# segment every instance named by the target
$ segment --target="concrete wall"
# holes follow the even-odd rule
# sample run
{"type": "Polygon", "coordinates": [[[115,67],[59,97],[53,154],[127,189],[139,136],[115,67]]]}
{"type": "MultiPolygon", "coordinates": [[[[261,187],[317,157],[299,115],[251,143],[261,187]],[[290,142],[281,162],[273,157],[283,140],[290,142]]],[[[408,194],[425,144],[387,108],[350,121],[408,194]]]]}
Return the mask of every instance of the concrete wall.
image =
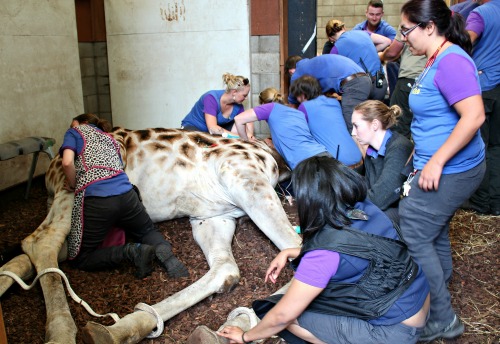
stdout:
{"type": "Polygon", "coordinates": [[[107,49],[107,42],[79,42],[80,63],[82,82],[84,108],[84,112],[97,114],[100,117],[112,122],[108,64],[107,49]]]}
{"type": "MultiPolygon", "coordinates": [[[[346,28],[349,29],[358,23],[366,20],[365,14],[367,6],[368,0],[317,0],[317,21],[318,25],[317,38],[317,48],[318,54],[321,54],[323,46],[327,39],[325,31],[325,26],[330,19],[337,19],[342,21],[346,24],[346,28]]],[[[405,0],[384,0],[384,15],[383,19],[393,26],[396,30],[398,28],[400,20],[400,9],[405,0]]]]}
{"type": "MultiPolygon", "coordinates": [[[[263,35],[261,36],[251,36],[250,42],[251,44],[251,65],[252,69],[251,80],[252,85],[251,92],[251,103],[252,107],[259,105],[259,95],[262,90],[269,87],[273,87],[280,90],[280,35],[263,35]]],[[[270,131],[266,121],[259,121],[255,123],[255,133],[260,137],[266,137],[270,136],[270,131]]]]}
{"type": "Polygon", "coordinates": [[[183,118],[203,93],[210,89],[223,89],[222,74],[226,72],[246,76],[250,76],[250,55],[249,12],[247,0],[224,1],[189,0],[191,1],[162,0],[124,1],[106,0],[105,5],[111,96],[111,105],[113,112],[113,124],[122,126],[132,129],[150,127],[179,127],[183,118]]]}
{"type": "MultiPolygon", "coordinates": [[[[56,150],[60,146],[64,133],[69,126],[71,118],[83,111],[82,95],[76,30],[74,2],[66,0],[41,1],[37,0],[5,0],[0,3],[0,143],[30,136],[48,136],[56,139],[56,150]]],[[[28,172],[32,156],[24,156],[0,162],[0,190],[27,180],[28,172]]],[[[40,154],[36,175],[46,172],[49,161],[46,154],[40,154]]]]}

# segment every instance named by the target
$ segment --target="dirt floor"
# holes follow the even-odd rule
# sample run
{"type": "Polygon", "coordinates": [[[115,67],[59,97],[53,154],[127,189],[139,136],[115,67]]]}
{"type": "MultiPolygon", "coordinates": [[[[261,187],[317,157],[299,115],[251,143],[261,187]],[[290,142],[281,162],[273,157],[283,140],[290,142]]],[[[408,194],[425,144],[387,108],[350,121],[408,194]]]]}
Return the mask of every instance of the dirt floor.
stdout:
{"type": "MultiPolygon", "coordinates": [[[[499,217],[478,216],[474,213],[459,210],[451,224],[451,238],[454,255],[454,275],[450,288],[454,307],[466,325],[466,332],[458,339],[433,343],[500,343],[500,292],[499,217]]],[[[140,280],[134,279],[132,266],[126,265],[119,269],[106,272],[91,273],[74,270],[64,262],[60,267],[67,275],[74,291],[98,313],[116,312],[120,317],[130,313],[138,302],[154,304],[180,290],[201,277],[207,271],[208,266],[201,251],[193,240],[188,219],[178,219],[159,223],[159,227],[171,242],[178,257],[188,266],[190,277],[173,280],[158,266],[150,277],[140,280]]],[[[155,340],[144,340],[140,343],[184,343],[189,334],[200,324],[215,329],[219,327],[233,308],[240,306],[250,306],[254,299],[268,296],[279,287],[263,281],[266,267],[278,251],[247,217],[239,220],[233,244],[233,252],[241,270],[240,284],[231,293],[214,295],[166,322],[163,334],[155,340]]],[[[0,193],[0,259],[7,253],[7,248],[13,246],[34,230],[43,220],[46,214],[46,195],[43,178],[36,178],[29,199],[24,201],[24,184],[0,193]]],[[[39,284],[27,292],[15,284],[0,299],[9,343],[44,343],[45,312],[43,297],[39,284]]],[[[94,318],[68,297],[70,308],[78,328],[82,329],[89,320],[110,325],[113,321],[94,318]]],[[[296,225],[297,217],[295,207],[285,204],[285,208],[292,224],[296,225]]],[[[281,280],[282,285],[291,277],[291,271],[287,271],[281,280]]],[[[264,341],[269,344],[282,342],[277,338],[264,341]]],[[[77,344],[82,342],[80,330],[77,336],[77,344]]]]}

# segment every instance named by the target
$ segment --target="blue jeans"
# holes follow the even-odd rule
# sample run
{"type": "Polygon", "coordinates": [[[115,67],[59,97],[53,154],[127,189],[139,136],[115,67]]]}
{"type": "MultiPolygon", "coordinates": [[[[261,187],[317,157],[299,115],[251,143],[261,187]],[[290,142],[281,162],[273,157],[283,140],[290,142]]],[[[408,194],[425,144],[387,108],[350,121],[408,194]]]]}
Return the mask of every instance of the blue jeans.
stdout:
{"type": "Polygon", "coordinates": [[[452,274],[452,266],[451,245],[449,239],[449,224],[455,212],[460,206],[476,189],[480,183],[485,172],[485,161],[464,173],[441,175],[438,191],[425,192],[417,185],[422,171],[418,172],[412,181],[409,196],[405,197],[400,201],[399,208],[400,225],[403,237],[408,246],[410,253],[421,267],[427,278],[430,286],[431,304],[429,320],[443,326],[447,326],[453,319],[455,315],[451,305],[451,297],[447,287],[452,274]]]}

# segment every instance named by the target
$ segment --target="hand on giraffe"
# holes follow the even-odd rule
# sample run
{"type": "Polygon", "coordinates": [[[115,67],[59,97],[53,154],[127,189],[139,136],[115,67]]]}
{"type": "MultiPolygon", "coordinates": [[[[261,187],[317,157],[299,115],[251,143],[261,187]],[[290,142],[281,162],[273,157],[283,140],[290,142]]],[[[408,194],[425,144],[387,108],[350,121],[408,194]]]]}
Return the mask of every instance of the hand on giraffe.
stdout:
{"type": "Polygon", "coordinates": [[[72,187],[70,186],[68,181],[66,179],[63,186],[63,189],[67,190],[65,191],[73,192],[74,194],[75,190],[75,187],[72,187]]]}

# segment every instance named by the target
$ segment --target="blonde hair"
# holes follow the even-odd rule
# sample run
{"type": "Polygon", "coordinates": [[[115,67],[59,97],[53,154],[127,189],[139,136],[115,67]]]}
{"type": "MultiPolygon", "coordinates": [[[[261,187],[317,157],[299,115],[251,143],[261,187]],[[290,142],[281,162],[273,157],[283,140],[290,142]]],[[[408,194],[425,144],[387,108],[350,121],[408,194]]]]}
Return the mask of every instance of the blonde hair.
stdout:
{"type": "Polygon", "coordinates": [[[332,19],[328,21],[325,28],[327,37],[331,37],[335,35],[336,33],[340,31],[345,30],[345,25],[342,21],[334,19],[332,19]]]}
{"type": "Polygon", "coordinates": [[[226,86],[225,90],[228,92],[232,90],[240,90],[247,86],[250,87],[250,84],[249,79],[239,75],[237,76],[234,75],[230,73],[224,73],[222,77],[223,81],[223,82],[226,86]]]}
{"type": "Polygon", "coordinates": [[[261,104],[265,104],[273,102],[284,104],[284,99],[283,95],[281,95],[277,89],[271,87],[263,90],[259,95],[259,103],[261,104]]]}
{"type": "Polygon", "coordinates": [[[366,121],[371,122],[376,119],[381,123],[383,130],[388,129],[396,124],[402,112],[401,108],[397,105],[388,106],[382,102],[378,100],[368,100],[361,103],[353,109],[358,112],[362,115],[362,119],[366,121]]]}

